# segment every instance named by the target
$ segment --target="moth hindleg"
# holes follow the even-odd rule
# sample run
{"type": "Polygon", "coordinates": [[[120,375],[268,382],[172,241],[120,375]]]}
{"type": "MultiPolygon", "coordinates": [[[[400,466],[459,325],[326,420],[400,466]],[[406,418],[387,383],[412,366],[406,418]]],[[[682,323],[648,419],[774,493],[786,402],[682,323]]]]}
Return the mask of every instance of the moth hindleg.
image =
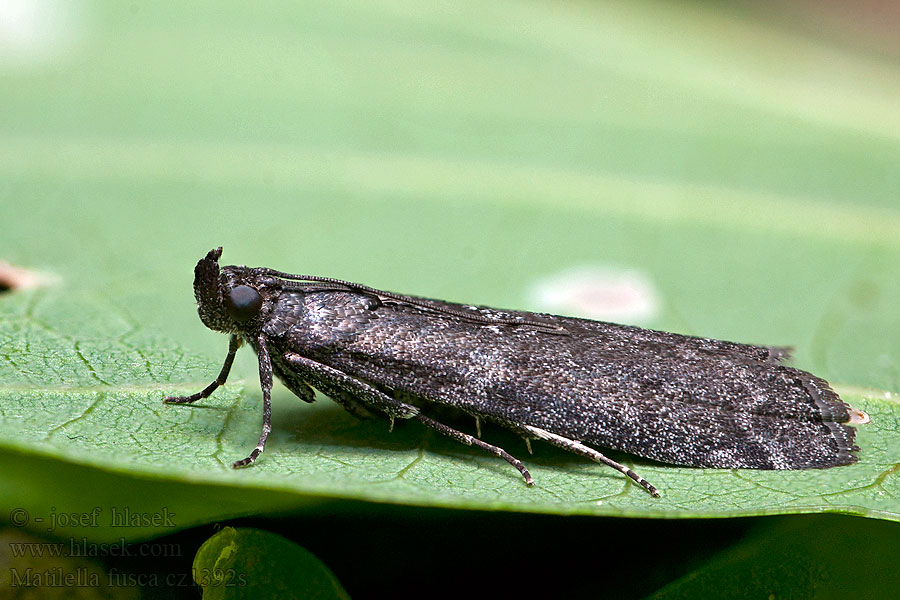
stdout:
{"type": "Polygon", "coordinates": [[[525,430],[538,438],[560,447],[598,462],[612,467],[629,477],[655,497],[660,497],[659,491],[649,483],[630,469],[608,458],[598,451],[579,442],[533,426],[522,425],[525,430]]]}
{"type": "Polygon", "coordinates": [[[387,414],[391,419],[398,418],[408,419],[419,413],[419,408],[391,397],[370,384],[332,367],[292,352],[284,353],[284,360],[291,366],[299,370],[301,377],[330,397],[351,413],[361,404],[368,408],[376,409],[387,414]]]}
{"type": "MultiPolygon", "coordinates": [[[[293,371],[275,366],[275,373],[286,387],[295,395],[305,402],[310,403],[314,402],[315,398],[315,393],[308,383],[304,380],[302,375],[293,371]]],[[[359,419],[368,419],[374,416],[366,407],[363,403],[359,401],[350,394],[345,392],[339,392],[336,388],[332,393],[331,397],[348,412],[359,419]]]]}

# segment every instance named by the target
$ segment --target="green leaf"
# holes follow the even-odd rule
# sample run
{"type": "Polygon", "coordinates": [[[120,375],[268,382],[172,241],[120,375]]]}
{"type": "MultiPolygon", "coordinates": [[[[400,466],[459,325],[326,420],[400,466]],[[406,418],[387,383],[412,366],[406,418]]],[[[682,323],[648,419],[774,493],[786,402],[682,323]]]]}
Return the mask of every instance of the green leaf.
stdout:
{"type": "Polygon", "coordinates": [[[204,600],[225,600],[247,598],[267,598],[315,600],[349,600],[349,596],[329,569],[309,551],[278,535],[257,529],[225,527],[206,541],[197,551],[193,565],[193,579],[202,587],[204,600]]]}
{"type": "Polygon", "coordinates": [[[894,520],[900,517],[897,463],[900,307],[900,119],[896,110],[900,73],[888,60],[699,4],[691,12],[657,3],[460,5],[432,14],[413,2],[256,6],[228,2],[201,16],[179,3],[142,5],[137,16],[121,3],[103,3],[62,29],[72,35],[43,62],[0,69],[0,259],[47,275],[44,287],[0,294],[0,509],[26,508],[35,531],[110,539],[145,537],[233,516],[296,510],[342,498],[413,505],[573,514],[685,517],[836,511],[894,520]],[[665,494],[656,501],[610,470],[537,443],[530,458],[518,438],[489,427],[484,435],[525,460],[538,484],[529,490],[506,463],[404,423],[357,422],[325,399],[307,407],[279,386],[274,394],[274,429],[266,453],[252,468],[234,472],[229,463],[248,454],[259,434],[261,408],[252,352],[241,351],[229,385],[196,407],[162,406],[163,395],[198,391],[218,373],[228,342],[197,321],[191,290],[193,264],[218,244],[225,247],[223,261],[340,277],[406,293],[519,309],[539,309],[530,289],[545,278],[582,266],[636,271],[649,280],[661,302],[644,326],[739,341],[797,346],[795,364],[835,382],[843,397],[873,417],[859,432],[860,464],[823,471],[770,472],[681,469],[623,458],[665,494]],[[51,514],[89,515],[99,506],[97,521],[51,522],[51,514]],[[136,520],[115,521],[127,506],[136,520]]]}
{"type": "Polygon", "coordinates": [[[668,600],[711,597],[734,598],[814,598],[819,600],[847,598],[848,594],[858,598],[893,598],[900,583],[900,575],[896,568],[896,558],[900,552],[900,526],[845,518],[816,516],[763,522],[754,533],[697,569],[666,586],[650,597],[654,600],[668,600]]]}
{"type": "Polygon", "coordinates": [[[615,471],[536,443],[536,455],[529,458],[520,439],[486,428],[486,437],[522,454],[538,485],[528,489],[517,472],[505,462],[407,423],[399,423],[390,434],[386,422],[359,422],[326,400],[309,408],[283,391],[274,407],[275,425],[266,453],[252,468],[235,471],[229,465],[252,449],[259,431],[259,399],[237,399],[232,393],[194,407],[163,406],[159,389],[141,392],[18,393],[16,402],[7,396],[5,409],[22,413],[30,406],[42,407],[34,422],[16,418],[15,428],[28,443],[6,443],[19,449],[23,468],[15,470],[19,497],[41,517],[64,501],[59,495],[45,495],[46,470],[28,466],[29,454],[92,467],[96,493],[79,502],[87,512],[96,504],[105,507],[91,534],[117,536],[123,533],[140,536],[230,517],[296,508],[328,497],[431,506],[572,514],[678,517],[735,516],[834,511],[900,520],[897,481],[892,475],[900,450],[892,441],[898,416],[894,401],[842,390],[846,399],[870,413],[873,422],[860,428],[861,461],[857,465],[826,470],[796,471],[703,470],[642,463],[634,465],[638,472],[662,490],[663,498],[654,499],[615,471]],[[130,506],[133,513],[168,514],[159,524],[138,523],[133,527],[116,527],[113,507],[130,506]],[[137,488],[127,479],[156,481],[137,488]]]}

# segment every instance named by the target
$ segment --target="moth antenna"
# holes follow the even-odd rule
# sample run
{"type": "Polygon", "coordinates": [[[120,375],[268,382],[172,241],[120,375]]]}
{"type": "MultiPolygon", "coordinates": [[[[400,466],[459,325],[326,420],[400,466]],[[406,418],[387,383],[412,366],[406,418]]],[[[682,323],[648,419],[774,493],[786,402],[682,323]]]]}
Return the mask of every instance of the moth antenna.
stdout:
{"type": "MultiPolygon", "coordinates": [[[[324,283],[345,288],[352,291],[359,291],[395,300],[444,314],[457,317],[466,321],[494,325],[532,326],[546,331],[550,333],[568,335],[568,331],[563,327],[521,318],[491,318],[470,312],[431,303],[427,300],[395,293],[339,279],[317,276],[297,274],[291,274],[266,268],[258,268],[260,273],[282,279],[297,281],[298,283],[307,282],[313,282],[324,283]]],[[[298,285],[282,284],[285,289],[303,289],[298,285]]]]}

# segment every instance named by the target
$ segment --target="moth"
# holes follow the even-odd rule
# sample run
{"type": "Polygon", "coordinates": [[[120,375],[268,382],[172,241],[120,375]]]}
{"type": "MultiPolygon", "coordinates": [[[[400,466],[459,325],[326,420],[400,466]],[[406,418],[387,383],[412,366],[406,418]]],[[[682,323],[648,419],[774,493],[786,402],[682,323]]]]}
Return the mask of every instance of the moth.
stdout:
{"type": "Polygon", "coordinates": [[[241,266],[219,266],[222,247],[210,251],[195,267],[194,291],[201,320],[210,329],[230,334],[228,354],[217,378],[202,391],[186,397],[165,397],[165,403],[186,404],[205,398],[226,381],[238,348],[246,342],[257,353],[263,400],[262,430],[256,448],[234,468],[251,465],[263,453],[271,427],[271,392],[274,374],[302,401],[314,402],[314,387],[360,418],[382,413],[389,418],[416,421],[464,444],[476,446],[508,461],[531,486],[534,482],[525,465],[505,450],[480,439],[481,421],[494,422],[529,440],[540,439],[618,470],[657,498],[658,490],[629,468],[606,457],[592,445],[675,465],[720,468],[781,469],[827,468],[857,462],[854,424],[868,423],[868,415],[845,404],[826,381],[807,372],[781,364],[788,357],[789,349],[727,342],[570,317],[473,306],[393,293],[338,279],[241,266]],[[436,420],[435,407],[449,406],[476,418],[477,438],[436,420]]]}

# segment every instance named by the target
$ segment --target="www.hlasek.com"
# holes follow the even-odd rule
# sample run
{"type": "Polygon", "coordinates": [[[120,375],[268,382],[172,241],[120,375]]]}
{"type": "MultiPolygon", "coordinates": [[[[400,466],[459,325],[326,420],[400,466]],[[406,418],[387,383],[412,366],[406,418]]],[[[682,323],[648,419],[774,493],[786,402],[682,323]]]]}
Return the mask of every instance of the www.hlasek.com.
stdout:
{"type": "Polygon", "coordinates": [[[10,552],[13,558],[33,558],[84,557],[96,558],[113,557],[181,557],[183,552],[179,543],[156,543],[134,544],[128,542],[123,538],[111,543],[104,543],[92,542],[83,537],[79,539],[72,538],[64,542],[9,542],[10,552]]]}

